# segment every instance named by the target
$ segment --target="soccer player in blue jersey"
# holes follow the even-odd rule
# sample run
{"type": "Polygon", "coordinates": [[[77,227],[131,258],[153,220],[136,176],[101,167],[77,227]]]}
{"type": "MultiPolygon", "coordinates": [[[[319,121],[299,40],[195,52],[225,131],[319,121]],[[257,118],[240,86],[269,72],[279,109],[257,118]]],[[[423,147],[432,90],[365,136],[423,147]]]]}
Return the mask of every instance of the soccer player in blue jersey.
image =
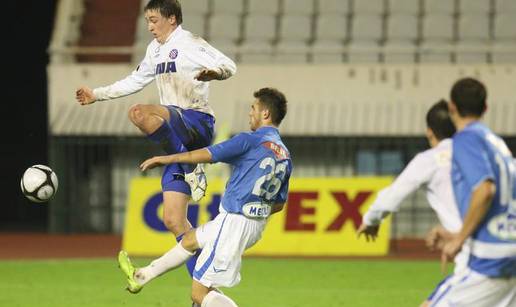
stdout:
{"type": "Polygon", "coordinates": [[[195,229],[188,231],[176,246],[146,267],[135,269],[124,251],[119,253],[119,264],[127,278],[129,290],[137,293],[147,282],[164,273],[181,265],[191,257],[198,249],[203,248],[197,261],[193,275],[192,298],[195,304],[208,307],[236,306],[235,302],[218,291],[213,291],[220,287],[232,287],[239,283],[242,253],[259,240],[270,215],[281,210],[287,199],[289,180],[292,168],[289,152],[280,138],[278,128],[287,111],[287,102],[285,96],[276,89],[262,88],[254,93],[255,100],[252,105],[249,115],[251,132],[241,133],[227,141],[201,149],[184,153],[154,157],[143,162],[140,167],[143,171],[161,165],[168,165],[172,163],[204,163],[224,162],[232,165],[232,172],[219,208],[220,212],[215,219],[195,229]]]}
{"type": "Polygon", "coordinates": [[[516,168],[510,151],[503,140],[479,121],[486,110],[487,91],[482,83],[472,78],[465,78],[456,82],[451,91],[451,99],[449,106],[451,117],[458,131],[453,138],[452,161],[452,183],[456,200],[463,222],[461,230],[446,241],[442,251],[443,267],[465,246],[470,247],[470,257],[467,269],[451,276],[439,286],[431,302],[431,306],[516,306],[516,168]]]}

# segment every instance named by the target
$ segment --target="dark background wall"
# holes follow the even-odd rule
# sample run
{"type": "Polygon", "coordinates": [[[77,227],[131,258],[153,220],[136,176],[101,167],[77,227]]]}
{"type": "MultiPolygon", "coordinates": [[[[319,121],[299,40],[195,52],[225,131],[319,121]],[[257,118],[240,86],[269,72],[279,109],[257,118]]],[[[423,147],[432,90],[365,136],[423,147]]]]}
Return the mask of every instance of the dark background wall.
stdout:
{"type": "Polygon", "coordinates": [[[22,230],[33,231],[45,231],[48,206],[32,203],[25,199],[20,191],[20,179],[25,168],[34,164],[47,164],[47,82],[46,69],[49,59],[47,52],[52,28],[55,9],[57,1],[50,0],[6,1],[2,6],[5,10],[2,19],[1,32],[3,61],[2,101],[0,127],[2,134],[2,141],[0,147],[0,155],[1,175],[0,179],[1,195],[0,231],[18,231],[22,230]]]}

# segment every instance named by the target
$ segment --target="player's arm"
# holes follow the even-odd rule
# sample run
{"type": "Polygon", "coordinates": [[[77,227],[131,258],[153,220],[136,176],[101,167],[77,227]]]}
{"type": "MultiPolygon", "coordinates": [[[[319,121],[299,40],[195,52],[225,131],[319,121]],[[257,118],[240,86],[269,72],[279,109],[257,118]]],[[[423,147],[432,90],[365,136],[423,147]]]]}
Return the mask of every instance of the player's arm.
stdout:
{"type": "Polygon", "coordinates": [[[407,166],[391,185],[379,192],[377,197],[364,216],[362,223],[357,231],[357,237],[364,235],[367,241],[374,241],[377,237],[381,221],[391,213],[397,211],[403,200],[423,184],[428,182],[438,166],[430,155],[419,154],[411,160],[407,166]]]}
{"type": "Polygon", "coordinates": [[[153,81],[155,76],[153,67],[148,56],[147,55],[137,68],[129,76],[110,85],[103,87],[99,87],[92,90],[92,89],[86,86],[82,86],[76,90],[76,100],[82,105],[87,105],[99,101],[113,99],[129,95],[137,92],[143,89],[147,85],[153,81]]]}
{"type": "Polygon", "coordinates": [[[247,139],[247,136],[244,132],[226,141],[207,147],[189,152],[175,154],[164,156],[157,156],[149,159],[140,164],[141,171],[154,168],[161,165],[166,165],[174,163],[180,163],[195,164],[200,163],[223,162],[230,163],[234,158],[239,156],[246,152],[249,148],[249,143],[247,139]]]}
{"type": "Polygon", "coordinates": [[[191,53],[192,60],[200,64],[203,68],[195,77],[196,80],[205,82],[213,80],[224,80],[229,78],[235,74],[237,69],[235,62],[218,50],[206,42],[201,43],[203,44],[195,44],[191,53]]]}
{"type": "Polygon", "coordinates": [[[158,166],[171,164],[176,163],[196,164],[199,163],[207,163],[212,162],[212,156],[210,151],[206,148],[202,148],[197,150],[181,153],[163,156],[156,156],[152,158],[146,160],[140,165],[140,169],[143,171],[154,168],[158,166]]]}
{"type": "Polygon", "coordinates": [[[469,207],[464,219],[463,225],[459,233],[453,235],[443,247],[442,256],[442,261],[444,262],[453,260],[460,250],[466,239],[470,237],[484,219],[491,206],[492,200],[496,192],[496,185],[490,180],[486,180],[477,185],[472,194],[469,207]]]}

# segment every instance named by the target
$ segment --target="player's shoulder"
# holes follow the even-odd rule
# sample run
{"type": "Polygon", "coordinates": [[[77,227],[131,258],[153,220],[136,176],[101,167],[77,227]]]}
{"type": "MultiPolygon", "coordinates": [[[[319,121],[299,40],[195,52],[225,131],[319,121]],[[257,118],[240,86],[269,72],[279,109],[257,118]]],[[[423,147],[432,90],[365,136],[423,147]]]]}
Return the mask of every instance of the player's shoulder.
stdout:
{"type": "Polygon", "coordinates": [[[481,127],[476,126],[472,127],[470,126],[456,133],[453,137],[453,147],[455,148],[463,146],[468,143],[474,143],[483,142],[485,139],[486,134],[486,130],[481,127]]]}

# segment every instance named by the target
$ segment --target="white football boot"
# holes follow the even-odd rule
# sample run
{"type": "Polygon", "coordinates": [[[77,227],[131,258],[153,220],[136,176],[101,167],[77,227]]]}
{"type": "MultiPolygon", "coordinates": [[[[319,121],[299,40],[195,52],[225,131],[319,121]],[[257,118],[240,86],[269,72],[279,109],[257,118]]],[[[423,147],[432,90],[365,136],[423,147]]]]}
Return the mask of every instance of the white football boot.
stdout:
{"type": "Polygon", "coordinates": [[[189,184],[191,191],[191,196],[193,201],[196,202],[203,198],[205,195],[207,187],[207,179],[205,174],[203,164],[198,164],[194,171],[185,175],[185,181],[189,184]]]}

